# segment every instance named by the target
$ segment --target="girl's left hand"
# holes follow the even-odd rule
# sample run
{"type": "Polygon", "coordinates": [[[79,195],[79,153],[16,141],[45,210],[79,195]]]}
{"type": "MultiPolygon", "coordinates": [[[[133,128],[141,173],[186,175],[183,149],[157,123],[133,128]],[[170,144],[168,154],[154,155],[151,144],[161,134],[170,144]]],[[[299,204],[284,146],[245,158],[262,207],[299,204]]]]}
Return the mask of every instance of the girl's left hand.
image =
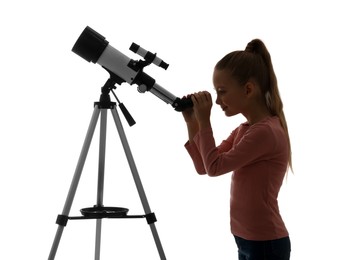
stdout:
{"type": "Polygon", "coordinates": [[[207,91],[200,91],[202,92],[194,93],[191,97],[192,101],[194,105],[193,106],[194,111],[196,119],[198,122],[201,128],[205,127],[210,126],[210,117],[212,105],[212,99],[211,94],[207,91]]]}

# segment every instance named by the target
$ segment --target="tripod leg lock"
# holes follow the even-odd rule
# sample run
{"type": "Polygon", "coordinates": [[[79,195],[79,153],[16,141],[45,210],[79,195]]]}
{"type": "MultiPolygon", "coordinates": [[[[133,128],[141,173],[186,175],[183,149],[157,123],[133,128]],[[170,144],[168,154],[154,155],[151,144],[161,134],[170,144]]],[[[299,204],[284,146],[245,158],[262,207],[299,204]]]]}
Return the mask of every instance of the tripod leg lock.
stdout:
{"type": "Polygon", "coordinates": [[[69,217],[65,215],[58,215],[57,217],[56,224],[63,226],[66,226],[68,221],[69,217]]]}
{"type": "Polygon", "coordinates": [[[145,216],[148,224],[152,224],[156,222],[157,221],[156,217],[154,213],[148,213],[150,214],[146,214],[145,216]]]}

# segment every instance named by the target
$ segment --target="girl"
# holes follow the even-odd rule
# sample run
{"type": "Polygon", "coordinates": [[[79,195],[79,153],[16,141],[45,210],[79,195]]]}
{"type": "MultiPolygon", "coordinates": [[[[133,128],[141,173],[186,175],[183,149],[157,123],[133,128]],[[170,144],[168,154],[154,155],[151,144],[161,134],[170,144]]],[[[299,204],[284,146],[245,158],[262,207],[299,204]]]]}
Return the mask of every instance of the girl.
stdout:
{"type": "Polygon", "coordinates": [[[291,164],[291,148],[286,120],[283,111],[283,105],[280,97],[276,78],[269,53],[261,39],[255,39],[249,43],[244,51],[235,51],[228,54],[216,64],[213,75],[213,82],[217,95],[216,102],[228,117],[241,114],[248,120],[232,131],[231,135],[217,147],[215,143],[210,122],[210,115],[212,104],[212,98],[209,92],[205,91],[189,95],[193,103],[193,108],[187,109],[182,112],[187,126],[189,139],[185,146],[192,159],[197,172],[211,176],[218,176],[232,171],[230,209],[231,231],[234,236],[238,249],[239,260],[286,260],[290,258],[291,247],[288,232],[279,212],[277,197],[285,175],[291,164]]]}

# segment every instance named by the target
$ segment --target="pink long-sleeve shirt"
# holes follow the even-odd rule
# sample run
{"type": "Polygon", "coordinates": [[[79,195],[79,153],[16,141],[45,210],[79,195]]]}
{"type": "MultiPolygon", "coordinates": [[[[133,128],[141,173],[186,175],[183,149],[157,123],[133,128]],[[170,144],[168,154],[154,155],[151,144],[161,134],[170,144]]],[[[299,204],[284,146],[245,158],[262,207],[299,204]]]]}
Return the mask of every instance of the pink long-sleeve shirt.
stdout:
{"type": "Polygon", "coordinates": [[[185,146],[192,159],[197,172],[211,176],[218,176],[233,171],[231,181],[230,216],[232,234],[248,240],[253,240],[257,241],[278,239],[289,235],[279,211],[277,197],[287,169],[289,153],[287,137],[281,125],[278,117],[268,117],[251,126],[247,123],[242,124],[232,132],[230,136],[218,146],[216,146],[211,127],[198,132],[193,142],[187,142],[185,146]]]}

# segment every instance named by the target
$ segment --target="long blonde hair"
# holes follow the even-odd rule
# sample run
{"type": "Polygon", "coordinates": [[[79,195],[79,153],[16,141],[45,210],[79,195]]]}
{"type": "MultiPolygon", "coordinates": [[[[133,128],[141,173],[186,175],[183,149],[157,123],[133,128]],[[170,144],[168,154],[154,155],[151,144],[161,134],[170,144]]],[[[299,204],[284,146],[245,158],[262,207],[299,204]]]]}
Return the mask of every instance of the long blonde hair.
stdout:
{"type": "Polygon", "coordinates": [[[224,57],[216,64],[215,69],[222,70],[227,70],[231,72],[233,77],[242,85],[243,85],[252,79],[256,81],[261,88],[262,94],[264,95],[266,104],[271,114],[279,117],[281,125],[285,132],[287,137],[289,148],[288,166],[293,172],[292,165],[292,157],[291,146],[286,119],[283,110],[283,103],[280,96],[276,76],[273,67],[270,55],[264,43],[259,39],[255,39],[248,43],[244,51],[234,51],[228,54],[224,57]]]}

